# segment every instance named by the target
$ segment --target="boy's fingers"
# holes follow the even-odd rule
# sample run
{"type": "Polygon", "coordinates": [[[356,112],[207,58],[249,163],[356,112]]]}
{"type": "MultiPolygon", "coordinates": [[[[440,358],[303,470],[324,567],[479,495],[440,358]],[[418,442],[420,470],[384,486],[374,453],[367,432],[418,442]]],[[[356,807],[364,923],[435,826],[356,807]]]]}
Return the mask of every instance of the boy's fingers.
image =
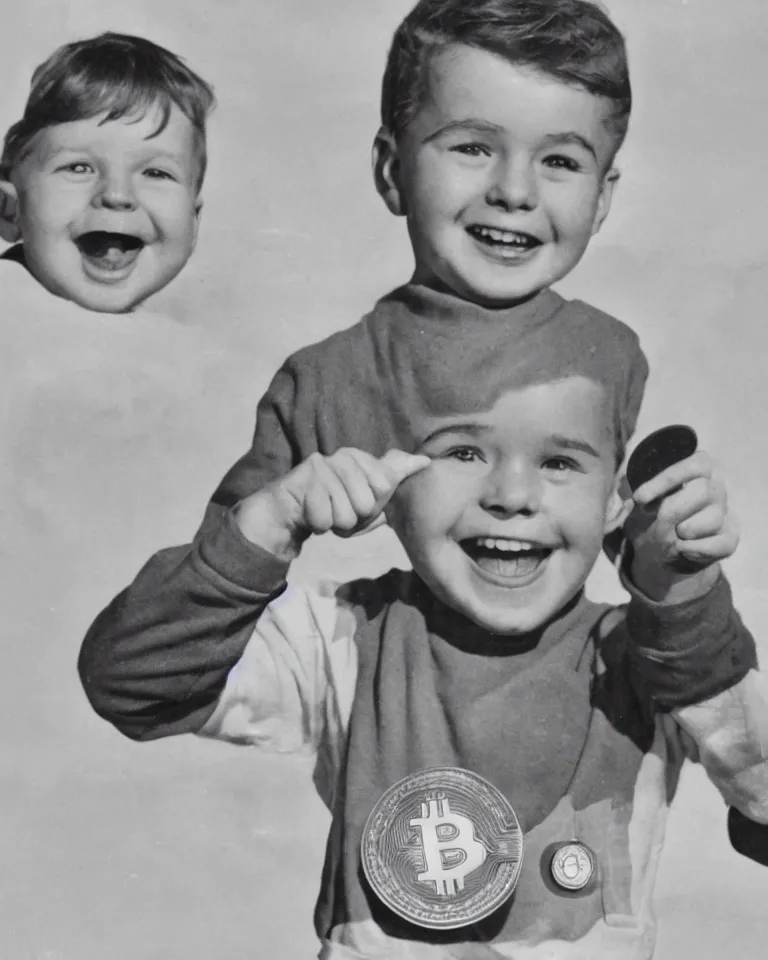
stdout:
{"type": "Polygon", "coordinates": [[[373,458],[365,460],[365,468],[373,489],[377,492],[376,505],[373,518],[360,529],[353,531],[352,537],[368,533],[387,523],[384,510],[401,483],[410,476],[422,470],[431,463],[431,459],[425,456],[408,454],[399,450],[389,450],[379,461],[373,458]]]}
{"type": "Polygon", "coordinates": [[[690,561],[703,565],[707,565],[717,561],[726,559],[734,553],[738,546],[739,539],[738,534],[735,530],[729,530],[715,536],[699,539],[694,542],[686,541],[680,541],[678,549],[679,555],[690,561]]]}
{"type": "Polygon", "coordinates": [[[341,481],[355,514],[357,520],[364,519],[372,515],[376,507],[377,495],[364,464],[363,458],[358,459],[355,455],[357,451],[344,451],[342,455],[333,457],[328,463],[341,481]]]}
{"type": "Polygon", "coordinates": [[[701,478],[711,478],[713,474],[713,466],[710,456],[701,450],[688,458],[672,465],[634,491],[633,498],[638,504],[647,504],[664,497],[686,484],[701,478]]]}
{"type": "Polygon", "coordinates": [[[678,538],[682,540],[694,540],[718,535],[723,531],[726,520],[726,514],[722,506],[711,504],[693,515],[676,524],[675,528],[678,538]]]}
{"type": "Polygon", "coordinates": [[[697,478],[679,489],[662,500],[657,502],[658,506],[658,513],[662,521],[675,526],[712,507],[719,509],[725,515],[727,508],[727,498],[724,486],[717,481],[709,478],[697,478]]]}
{"type": "Polygon", "coordinates": [[[333,512],[330,498],[324,488],[318,485],[312,485],[305,494],[303,507],[304,517],[304,526],[313,533],[323,533],[331,528],[333,521],[333,512]]]}
{"type": "Polygon", "coordinates": [[[350,453],[360,470],[364,475],[374,495],[376,501],[389,494],[393,486],[393,479],[391,475],[381,464],[379,459],[363,451],[353,448],[350,453]]]}
{"type": "Polygon", "coordinates": [[[315,474],[315,482],[311,485],[306,497],[307,519],[315,532],[323,532],[332,528],[351,529],[357,524],[358,519],[344,485],[342,481],[330,467],[325,458],[318,457],[313,460],[313,467],[315,474]]]}

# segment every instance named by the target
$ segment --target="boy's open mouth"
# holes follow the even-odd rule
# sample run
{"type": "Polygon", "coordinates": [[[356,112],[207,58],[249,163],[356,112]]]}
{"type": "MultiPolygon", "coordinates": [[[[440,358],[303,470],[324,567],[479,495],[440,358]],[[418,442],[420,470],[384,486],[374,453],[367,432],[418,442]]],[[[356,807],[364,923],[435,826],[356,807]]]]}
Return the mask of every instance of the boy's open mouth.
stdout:
{"type": "Polygon", "coordinates": [[[493,575],[513,579],[522,579],[533,575],[552,552],[551,549],[525,541],[502,538],[480,537],[460,541],[460,546],[481,569],[493,575]]]}
{"type": "Polygon", "coordinates": [[[505,230],[483,225],[470,225],[467,229],[471,236],[479,242],[496,250],[520,253],[530,251],[541,245],[541,240],[526,232],[505,230]]]}
{"type": "Polygon", "coordinates": [[[90,231],[76,238],[75,243],[83,257],[94,266],[101,270],[117,272],[130,266],[137,258],[145,243],[138,237],[129,234],[100,231],[90,231]]]}

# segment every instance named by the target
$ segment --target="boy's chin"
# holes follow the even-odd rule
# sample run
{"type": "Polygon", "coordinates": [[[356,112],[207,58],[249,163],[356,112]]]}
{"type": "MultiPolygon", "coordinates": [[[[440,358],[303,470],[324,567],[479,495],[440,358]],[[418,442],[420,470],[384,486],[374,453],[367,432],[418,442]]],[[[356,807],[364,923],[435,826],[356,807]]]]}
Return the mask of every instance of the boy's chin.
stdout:
{"type": "Polygon", "coordinates": [[[31,271],[36,280],[50,293],[63,300],[73,302],[83,309],[96,313],[117,314],[130,313],[151,296],[154,291],[147,291],[142,288],[100,286],[93,283],[59,283],[54,279],[43,277],[31,271]]]}
{"type": "Polygon", "coordinates": [[[531,610],[517,610],[511,616],[509,610],[496,610],[475,604],[463,604],[441,597],[443,604],[460,617],[466,624],[469,631],[475,628],[499,638],[507,639],[512,643],[518,638],[523,638],[539,629],[553,618],[551,614],[547,615],[531,610]]]}
{"type": "MultiPolygon", "coordinates": [[[[514,644],[515,640],[522,640],[543,629],[571,608],[574,602],[574,596],[562,603],[514,609],[500,609],[480,604],[471,604],[466,606],[450,603],[446,604],[472,625],[489,634],[514,644]]],[[[576,597],[582,592],[577,591],[576,597]]]]}
{"type": "Polygon", "coordinates": [[[155,290],[135,289],[128,288],[122,289],[115,289],[96,287],[92,290],[89,286],[83,289],[77,287],[54,292],[64,299],[72,301],[82,308],[92,312],[111,314],[124,314],[131,313],[153,294],[155,290]]]}

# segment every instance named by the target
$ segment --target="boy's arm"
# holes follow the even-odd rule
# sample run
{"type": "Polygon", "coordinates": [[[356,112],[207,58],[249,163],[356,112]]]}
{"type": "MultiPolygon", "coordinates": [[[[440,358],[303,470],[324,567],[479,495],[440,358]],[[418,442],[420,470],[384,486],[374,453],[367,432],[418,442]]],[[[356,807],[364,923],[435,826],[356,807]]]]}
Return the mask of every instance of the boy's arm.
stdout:
{"type": "Polygon", "coordinates": [[[768,682],[757,670],[755,643],[733,607],[730,588],[718,564],[735,550],[739,539],[727,507],[725,488],[707,454],[698,453],[662,472],[634,493],[636,507],[625,528],[629,543],[621,578],[632,596],[626,615],[629,656],[641,688],[658,710],[668,714],[681,732],[683,744],[690,757],[701,762],[727,801],[758,822],[768,822],[768,682]]]}
{"type": "Polygon", "coordinates": [[[268,554],[255,557],[229,510],[241,499],[293,468],[295,455],[291,438],[291,418],[297,379],[289,362],[273,378],[259,405],[253,446],[229,471],[211,500],[194,542],[166,549],[152,557],[129,587],[104,610],[87,633],[80,655],[79,667],[84,688],[95,710],[131,738],[147,739],[197,730],[211,714],[228,671],[241,656],[254,622],[270,597],[284,587],[285,565],[276,566],[268,554]]]}
{"type": "Polygon", "coordinates": [[[666,729],[680,741],[688,758],[701,763],[726,801],[757,823],[768,824],[768,676],[758,671],[754,640],[732,605],[730,586],[721,574],[707,594],[676,604],[654,602],[640,592],[624,574],[623,581],[632,596],[623,622],[614,628],[607,643],[620,643],[626,648],[632,685],[646,703],[661,715],[666,729]]]}
{"type": "Polygon", "coordinates": [[[152,557],[130,585],[99,615],[84,639],[78,665],[84,689],[95,710],[127,736],[141,740],[197,731],[211,715],[229,672],[242,655],[256,621],[270,600],[284,589],[288,564],[243,538],[232,513],[225,510],[193,544],[164,550],[152,557]]]}
{"type": "Polygon", "coordinates": [[[132,584],[105,609],[88,631],[81,650],[79,667],[84,688],[95,710],[131,738],[148,739],[197,730],[212,711],[227,674],[242,653],[254,621],[274,593],[284,588],[286,565],[276,564],[267,552],[256,556],[240,533],[230,510],[239,500],[292,469],[295,457],[290,424],[297,380],[288,362],[275,376],[259,405],[253,446],[228,472],[210,503],[194,542],[160,551],[142,569],[132,584]]]}
{"type": "MultiPolygon", "coordinates": [[[[314,455],[283,477],[213,520],[192,545],[163,551],[153,557],[130,586],[98,617],[84,640],[78,664],[84,688],[96,711],[133,739],[147,739],[200,730],[210,718],[230,672],[243,655],[255,624],[269,602],[284,589],[288,567],[309,535],[330,531],[352,533],[377,519],[402,479],[430,464],[429,458],[391,451],[379,460],[358,450],[342,450],[327,458],[314,455]]],[[[305,668],[298,663],[297,676],[305,668]]]]}

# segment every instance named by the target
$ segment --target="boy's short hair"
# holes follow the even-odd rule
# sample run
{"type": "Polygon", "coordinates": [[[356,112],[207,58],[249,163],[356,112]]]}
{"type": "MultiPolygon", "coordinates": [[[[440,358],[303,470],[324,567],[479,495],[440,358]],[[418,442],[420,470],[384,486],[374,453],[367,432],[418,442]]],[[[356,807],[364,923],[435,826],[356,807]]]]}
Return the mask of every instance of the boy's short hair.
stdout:
{"type": "Polygon", "coordinates": [[[38,132],[53,125],[91,118],[107,110],[106,122],[137,113],[141,115],[158,103],[162,114],[157,134],[166,127],[174,103],[194,127],[199,164],[198,186],[202,183],[206,165],[205,125],[207,116],[215,102],[212,88],[186,65],[180,57],[144,38],[108,32],[94,38],[63,45],[35,70],[23,117],[7,131],[0,161],[0,179],[8,179],[29,143],[38,132]]]}
{"type": "Polygon", "coordinates": [[[615,107],[609,126],[618,139],[617,150],[626,133],[631,107],[631,90],[624,38],[603,9],[588,0],[420,0],[397,29],[390,50],[383,79],[381,105],[382,123],[398,139],[421,106],[430,60],[435,53],[452,44],[462,44],[494,53],[515,64],[533,67],[568,84],[579,85],[591,93],[611,100],[615,107]]]}

